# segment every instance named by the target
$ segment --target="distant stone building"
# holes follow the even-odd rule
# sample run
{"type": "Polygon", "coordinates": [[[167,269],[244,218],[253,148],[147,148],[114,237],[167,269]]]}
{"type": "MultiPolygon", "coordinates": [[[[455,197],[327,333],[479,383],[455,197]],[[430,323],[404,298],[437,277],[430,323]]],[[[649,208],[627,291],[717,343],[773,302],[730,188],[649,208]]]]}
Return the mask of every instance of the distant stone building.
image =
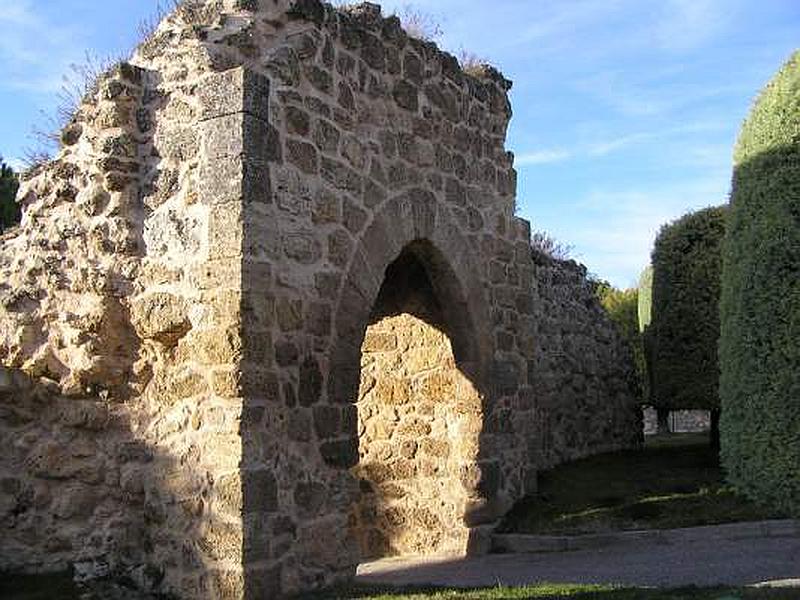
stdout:
{"type": "Polygon", "coordinates": [[[184,3],[138,49],[133,59],[100,79],[63,133],[63,152],[24,182],[19,197],[25,211],[22,225],[0,237],[0,569],[39,571],[73,566],[84,575],[124,575],[140,586],[190,598],[269,598],[346,579],[364,558],[394,554],[480,551],[488,528],[524,494],[535,492],[537,470],[569,459],[638,444],[642,425],[631,385],[631,357],[592,296],[583,267],[550,259],[531,250],[529,224],[514,216],[516,173],[504,143],[509,118],[508,81],[488,66],[466,75],[451,55],[404,33],[397,18],[384,18],[373,4],[338,10],[313,0],[217,0],[184,3]]]}
{"type": "MultiPolygon", "coordinates": [[[[675,433],[700,433],[710,431],[711,423],[710,411],[706,410],[681,410],[677,411],[669,411],[667,422],[670,432],[675,433]]],[[[656,409],[651,407],[646,407],[643,411],[644,435],[655,435],[658,431],[658,422],[656,409]]]]}

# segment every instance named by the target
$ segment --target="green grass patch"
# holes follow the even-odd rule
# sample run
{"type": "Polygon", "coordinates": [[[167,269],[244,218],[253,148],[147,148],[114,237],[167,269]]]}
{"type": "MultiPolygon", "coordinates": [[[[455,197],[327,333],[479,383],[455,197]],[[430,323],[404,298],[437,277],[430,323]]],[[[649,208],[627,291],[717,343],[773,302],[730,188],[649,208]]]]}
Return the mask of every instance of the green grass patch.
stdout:
{"type": "MultiPolygon", "coordinates": [[[[562,599],[581,600],[788,600],[798,598],[798,590],[784,589],[726,588],[685,588],[670,590],[627,588],[608,585],[556,584],[542,583],[534,586],[512,587],[498,587],[462,590],[421,587],[391,588],[362,585],[352,585],[324,591],[317,591],[296,596],[295,600],[514,600],[558,600],[562,599]]],[[[73,583],[69,574],[25,576],[0,574],[0,598],[8,600],[99,600],[145,598],[132,591],[121,595],[116,588],[112,594],[110,588],[80,589],[73,583]]]]}
{"type": "Polygon", "coordinates": [[[600,533],[618,530],[665,529],[782,518],[787,515],[760,506],[736,494],[725,483],[717,452],[709,448],[707,434],[672,434],[649,439],[644,449],[601,455],[566,464],[540,474],[538,496],[524,499],[507,515],[499,530],[503,532],[542,534],[573,534],[600,533]]]}
{"type": "Polygon", "coordinates": [[[788,589],[721,588],[685,588],[669,590],[631,588],[597,585],[558,584],[539,584],[539,585],[513,588],[501,587],[467,590],[420,588],[390,589],[370,587],[352,587],[300,596],[297,600],[346,600],[368,599],[373,600],[554,600],[561,599],[582,600],[787,600],[798,597],[798,591],[788,589]]]}
{"type": "Polygon", "coordinates": [[[71,600],[80,598],[80,593],[69,572],[55,574],[37,575],[16,575],[0,573],[0,598],[7,600],[47,600],[62,599],[71,600]]]}

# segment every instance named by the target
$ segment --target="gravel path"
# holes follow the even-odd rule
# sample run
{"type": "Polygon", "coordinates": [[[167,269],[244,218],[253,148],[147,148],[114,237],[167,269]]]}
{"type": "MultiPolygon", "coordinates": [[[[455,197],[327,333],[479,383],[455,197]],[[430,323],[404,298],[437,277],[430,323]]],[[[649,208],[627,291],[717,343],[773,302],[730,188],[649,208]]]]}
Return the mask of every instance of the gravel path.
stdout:
{"type": "Polygon", "coordinates": [[[731,541],[711,540],[679,545],[672,544],[639,542],[606,548],[553,553],[521,554],[497,554],[465,559],[390,559],[361,565],[358,580],[365,583],[396,585],[431,585],[453,587],[483,587],[501,585],[516,586],[540,582],[563,583],[608,583],[650,587],[712,586],[717,584],[738,586],[774,582],[778,585],[800,587],[800,538],[795,536],[731,541]]]}

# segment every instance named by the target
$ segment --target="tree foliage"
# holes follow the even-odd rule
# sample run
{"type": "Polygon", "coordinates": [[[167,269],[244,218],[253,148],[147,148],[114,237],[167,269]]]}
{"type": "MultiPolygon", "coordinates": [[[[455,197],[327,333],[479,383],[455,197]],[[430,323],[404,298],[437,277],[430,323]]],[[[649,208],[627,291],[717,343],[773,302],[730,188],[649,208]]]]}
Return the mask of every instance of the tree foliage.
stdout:
{"type": "Polygon", "coordinates": [[[627,341],[633,352],[637,378],[637,387],[642,404],[646,401],[647,385],[647,374],[642,339],[639,331],[638,318],[639,291],[635,288],[624,290],[618,290],[605,281],[595,282],[595,293],[604,309],[615,324],[622,337],[627,341]]]}
{"type": "Polygon", "coordinates": [[[19,185],[18,176],[0,157],[0,232],[19,223],[21,216],[19,205],[16,202],[16,195],[19,185]]]}
{"type": "Polygon", "coordinates": [[[639,280],[638,309],[639,332],[643,332],[649,326],[652,320],[652,298],[653,270],[652,266],[648,266],[642,273],[639,280]]]}
{"type": "Polygon", "coordinates": [[[724,273],[722,282],[720,358],[721,366],[720,392],[723,410],[721,425],[722,460],[730,481],[741,493],[800,517],[800,52],[794,54],[760,95],[741,132],[736,146],[730,221],[724,245],[724,273]]]}
{"type": "Polygon", "coordinates": [[[726,207],[716,207],[693,212],[662,228],[656,240],[652,256],[653,270],[652,307],[651,323],[647,331],[647,341],[650,361],[651,401],[654,406],[671,410],[688,409],[717,409],[719,405],[719,366],[717,350],[719,335],[719,294],[721,263],[720,250],[725,231],[726,207]]]}

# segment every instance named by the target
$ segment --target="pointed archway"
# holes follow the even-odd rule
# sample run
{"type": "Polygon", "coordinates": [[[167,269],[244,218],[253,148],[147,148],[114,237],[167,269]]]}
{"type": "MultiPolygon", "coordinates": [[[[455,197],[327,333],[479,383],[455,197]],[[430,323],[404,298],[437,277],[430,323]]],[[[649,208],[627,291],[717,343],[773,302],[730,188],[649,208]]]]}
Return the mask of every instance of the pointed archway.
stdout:
{"type": "Polygon", "coordinates": [[[448,311],[438,296],[432,279],[437,278],[433,260],[437,253],[429,241],[418,240],[408,245],[388,268],[369,320],[361,351],[361,371],[358,403],[359,464],[352,470],[359,482],[360,498],[353,510],[352,522],[362,558],[369,559],[395,555],[417,555],[464,552],[470,538],[465,519],[467,507],[476,494],[469,474],[478,460],[483,419],[482,398],[474,383],[460,370],[455,349],[462,359],[469,355],[468,340],[452,341],[453,331],[466,331],[469,314],[448,311]]]}

